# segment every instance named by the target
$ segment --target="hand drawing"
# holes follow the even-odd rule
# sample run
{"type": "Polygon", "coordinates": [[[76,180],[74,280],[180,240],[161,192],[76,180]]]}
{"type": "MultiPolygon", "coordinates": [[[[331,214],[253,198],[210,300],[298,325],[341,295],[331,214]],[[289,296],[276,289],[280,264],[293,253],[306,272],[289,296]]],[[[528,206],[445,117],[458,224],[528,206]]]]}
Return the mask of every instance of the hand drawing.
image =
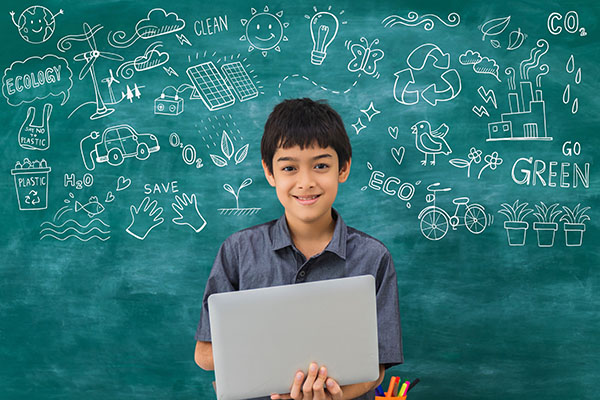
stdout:
{"type": "Polygon", "coordinates": [[[207,223],[199,211],[197,205],[197,200],[195,194],[188,196],[185,192],[180,198],[179,194],[175,196],[175,202],[171,205],[178,217],[172,219],[173,223],[180,225],[188,225],[197,233],[203,230],[207,223]]]}
{"type": "Polygon", "coordinates": [[[165,218],[160,217],[163,211],[163,207],[157,207],[158,204],[156,200],[150,201],[149,197],[145,197],[142,201],[137,209],[131,204],[130,209],[132,220],[126,231],[137,239],[144,240],[150,231],[155,227],[163,223],[165,218]]]}

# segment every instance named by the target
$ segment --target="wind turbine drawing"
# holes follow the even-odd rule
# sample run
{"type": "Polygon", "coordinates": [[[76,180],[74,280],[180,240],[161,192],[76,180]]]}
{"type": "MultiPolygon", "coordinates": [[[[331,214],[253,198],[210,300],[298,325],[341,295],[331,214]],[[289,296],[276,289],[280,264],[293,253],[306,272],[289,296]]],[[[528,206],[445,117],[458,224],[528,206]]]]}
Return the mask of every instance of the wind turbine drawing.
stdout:
{"type": "Polygon", "coordinates": [[[63,52],[71,48],[70,40],[79,41],[87,41],[91,50],[83,53],[77,54],[72,58],[76,61],[85,61],[86,63],[82,68],[79,75],[80,81],[88,74],[91,76],[94,88],[95,95],[96,111],[90,118],[92,120],[104,117],[114,112],[114,109],[106,107],[104,102],[100,93],[94,68],[95,61],[100,57],[112,60],[123,61],[123,57],[117,54],[108,52],[99,52],[97,48],[94,36],[99,30],[103,28],[101,25],[97,25],[92,28],[87,23],[83,23],[83,34],[66,36],[60,40],[57,44],[58,49],[63,52]]]}
{"type": "Polygon", "coordinates": [[[113,75],[112,69],[109,69],[109,77],[104,78],[101,82],[106,83],[108,86],[109,94],[111,102],[110,104],[115,104],[116,102],[114,95],[113,89],[112,88],[112,84],[116,82],[116,83],[120,83],[113,75]]]}

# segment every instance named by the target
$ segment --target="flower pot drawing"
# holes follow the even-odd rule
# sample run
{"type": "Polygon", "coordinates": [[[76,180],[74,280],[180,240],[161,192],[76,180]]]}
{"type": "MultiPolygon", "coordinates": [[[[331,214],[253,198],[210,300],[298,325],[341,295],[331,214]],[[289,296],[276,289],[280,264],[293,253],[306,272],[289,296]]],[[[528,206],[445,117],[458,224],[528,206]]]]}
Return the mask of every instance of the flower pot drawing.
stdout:
{"type": "Polygon", "coordinates": [[[526,233],[530,223],[523,221],[516,222],[512,221],[505,221],[504,226],[507,232],[509,246],[524,246],[526,238],[526,233]]]}
{"type": "Polygon", "coordinates": [[[51,170],[47,165],[45,160],[32,162],[26,158],[22,163],[17,161],[15,168],[10,171],[14,177],[14,181],[20,210],[42,210],[47,208],[48,192],[48,177],[51,170]]]}
{"type": "Polygon", "coordinates": [[[558,229],[558,224],[555,222],[534,222],[533,229],[537,232],[538,244],[539,247],[551,247],[554,245],[555,233],[558,229]]]}
{"type": "Polygon", "coordinates": [[[566,246],[581,246],[582,244],[583,234],[585,230],[585,224],[581,223],[565,223],[564,226],[566,246]]]}

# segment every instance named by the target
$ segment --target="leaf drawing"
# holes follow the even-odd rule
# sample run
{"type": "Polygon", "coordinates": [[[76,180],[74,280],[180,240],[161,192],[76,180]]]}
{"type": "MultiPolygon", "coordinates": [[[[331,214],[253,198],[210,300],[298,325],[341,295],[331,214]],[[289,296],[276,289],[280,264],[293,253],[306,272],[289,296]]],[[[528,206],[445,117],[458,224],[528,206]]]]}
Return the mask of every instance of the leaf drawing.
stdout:
{"type": "Polygon", "coordinates": [[[224,184],[223,187],[224,189],[232,194],[236,197],[237,197],[237,195],[234,190],[231,186],[232,185],[226,184],[224,184]]]}
{"type": "Polygon", "coordinates": [[[464,168],[469,166],[470,164],[467,160],[461,159],[452,159],[449,161],[451,165],[452,165],[459,168],[464,168]]]}
{"type": "Polygon", "coordinates": [[[244,161],[247,156],[248,152],[249,144],[246,144],[240,149],[236,152],[235,157],[235,163],[236,165],[239,164],[244,161]]]}
{"type": "Polygon", "coordinates": [[[500,48],[501,46],[500,42],[497,40],[494,39],[490,40],[491,45],[495,48],[500,48]]]}
{"type": "Polygon", "coordinates": [[[487,21],[483,24],[480,29],[484,35],[482,39],[484,42],[487,36],[494,36],[499,34],[503,32],[507,27],[510,21],[511,16],[506,17],[498,18],[487,21]]]}
{"type": "Polygon", "coordinates": [[[227,160],[220,156],[212,154],[210,154],[210,156],[214,164],[218,167],[224,167],[228,165],[227,160]]]}
{"type": "Polygon", "coordinates": [[[225,130],[223,130],[223,132],[221,140],[221,147],[222,153],[228,158],[226,159],[231,159],[232,156],[234,151],[234,147],[232,142],[229,136],[225,130]]]}
{"type": "Polygon", "coordinates": [[[242,183],[240,187],[240,191],[243,188],[252,184],[252,179],[250,178],[246,178],[248,179],[245,179],[242,183]]]}

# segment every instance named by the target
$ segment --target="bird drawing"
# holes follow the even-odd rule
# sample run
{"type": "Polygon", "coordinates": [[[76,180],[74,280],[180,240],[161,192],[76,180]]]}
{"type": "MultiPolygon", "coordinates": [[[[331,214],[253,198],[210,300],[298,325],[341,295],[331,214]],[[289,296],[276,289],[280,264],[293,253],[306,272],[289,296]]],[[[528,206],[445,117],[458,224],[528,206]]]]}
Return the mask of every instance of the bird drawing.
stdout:
{"type": "Polygon", "coordinates": [[[425,159],[421,162],[422,166],[427,164],[427,158],[428,154],[432,155],[431,165],[435,165],[435,154],[443,154],[447,155],[453,152],[444,138],[449,131],[449,127],[444,123],[439,126],[436,130],[432,131],[430,123],[424,120],[415,124],[411,127],[412,132],[415,136],[416,149],[425,154],[425,159]]]}

